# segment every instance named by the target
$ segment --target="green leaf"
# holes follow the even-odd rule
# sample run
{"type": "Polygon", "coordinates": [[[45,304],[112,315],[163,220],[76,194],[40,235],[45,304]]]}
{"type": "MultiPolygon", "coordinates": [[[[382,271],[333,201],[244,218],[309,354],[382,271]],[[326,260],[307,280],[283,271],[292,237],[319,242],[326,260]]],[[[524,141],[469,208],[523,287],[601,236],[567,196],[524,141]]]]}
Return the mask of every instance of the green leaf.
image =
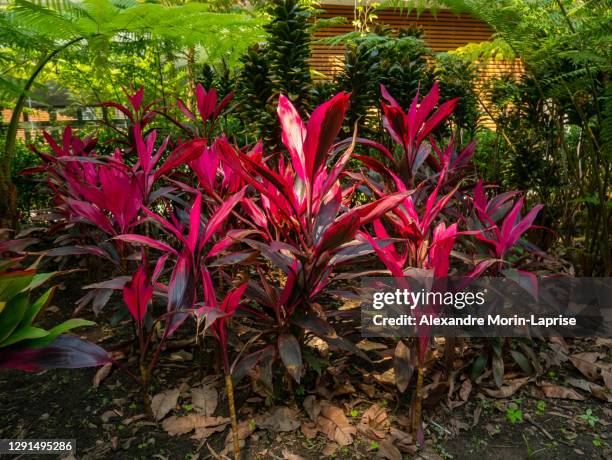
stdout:
{"type": "Polygon", "coordinates": [[[78,327],[89,326],[96,324],[91,321],[77,318],[73,318],[66,321],[52,328],[47,336],[27,342],[27,348],[36,348],[45,346],[52,342],[55,338],[64,333],[70,330],[78,327]]]}
{"type": "Polygon", "coordinates": [[[33,279],[32,280],[29,285],[29,290],[33,290],[41,286],[50,279],[57,274],[59,273],[57,272],[51,272],[49,273],[42,273],[34,275],[33,279]]]}
{"type": "Polygon", "coordinates": [[[9,301],[0,315],[0,342],[4,342],[10,336],[20,323],[28,307],[28,293],[20,293],[14,297],[9,301]]]}
{"type": "Polygon", "coordinates": [[[529,360],[524,354],[520,352],[515,350],[511,350],[510,352],[515,361],[527,375],[531,375],[534,373],[534,369],[529,360]]]}
{"type": "Polygon", "coordinates": [[[25,270],[23,271],[18,271],[6,273],[2,273],[0,276],[0,299],[6,301],[10,300],[26,288],[31,282],[34,276],[35,272],[30,270],[25,270]]]}
{"type": "Polygon", "coordinates": [[[476,380],[484,371],[488,358],[486,354],[482,354],[476,358],[473,363],[470,372],[470,380],[476,380]]]}
{"type": "Polygon", "coordinates": [[[43,329],[36,327],[29,326],[25,326],[18,329],[11,334],[4,342],[0,343],[0,348],[9,346],[24,340],[35,339],[41,338],[46,336],[50,333],[43,329]]]}
{"type": "Polygon", "coordinates": [[[41,310],[45,308],[51,300],[56,289],[56,286],[49,289],[33,303],[29,307],[26,312],[20,324],[23,328],[31,325],[41,310]]]}

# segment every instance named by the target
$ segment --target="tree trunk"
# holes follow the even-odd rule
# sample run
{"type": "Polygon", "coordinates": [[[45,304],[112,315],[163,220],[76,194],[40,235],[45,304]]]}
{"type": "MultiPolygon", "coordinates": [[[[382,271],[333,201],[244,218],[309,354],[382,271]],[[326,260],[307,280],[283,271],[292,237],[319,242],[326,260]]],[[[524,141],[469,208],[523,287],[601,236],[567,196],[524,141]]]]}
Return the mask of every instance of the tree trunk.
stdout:
{"type": "Polygon", "coordinates": [[[0,158],[0,195],[7,198],[0,201],[0,224],[2,227],[9,226],[14,229],[17,224],[17,202],[18,192],[12,181],[12,164],[16,143],[17,132],[20,118],[26,101],[27,94],[38,76],[46,65],[49,62],[59,53],[66,48],[82,40],[86,37],[79,37],[66,43],[47,54],[40,59],[26,83],[13,108],[11,119],[7,130],[4,150],[0,158]]]}
{"type": "Polygon", "coordinates": [[[11,179],[10,174],[6,179],[3,172],[0,176],[0,196],[2,197],[0,200],[0,228],[7,228],[16,229],[18,221],[17,216],[17,199],[18,195],[17,190],[11,179]]]}

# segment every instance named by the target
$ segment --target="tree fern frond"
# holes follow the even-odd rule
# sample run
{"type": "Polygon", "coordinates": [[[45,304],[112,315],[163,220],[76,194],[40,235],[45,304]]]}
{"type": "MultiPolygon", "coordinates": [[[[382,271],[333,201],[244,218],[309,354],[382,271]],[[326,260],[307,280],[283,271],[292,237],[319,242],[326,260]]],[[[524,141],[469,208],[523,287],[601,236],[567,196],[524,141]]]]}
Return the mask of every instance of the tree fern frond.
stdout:
{"type": "Polygon", "coordinates": [[[10,10],[17,25],[29,29],[38,35],[52,38],[63,39],[68,39],[79,33],[73,21],[58,12],[53,10],[26,0],[15,0],[14,4],[11,5],[10,10]]]}

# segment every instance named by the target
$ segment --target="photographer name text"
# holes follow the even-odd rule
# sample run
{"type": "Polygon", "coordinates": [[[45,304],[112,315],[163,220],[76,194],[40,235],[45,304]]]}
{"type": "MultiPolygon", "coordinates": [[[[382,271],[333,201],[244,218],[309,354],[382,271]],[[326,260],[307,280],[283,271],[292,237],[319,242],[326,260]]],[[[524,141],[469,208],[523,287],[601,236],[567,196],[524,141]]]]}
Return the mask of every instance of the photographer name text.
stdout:
{"type": "Polygon", "coordinates": [[[450,327],[457,326],[530,326],[543,327],[576,326],[577,322],[575,317],[563,316],[564,315],[552,316],[540,316],[532,315],[528,317],[521,317],[517,315],[510,317],[499,315],[488,315],[484,317],[469,315],[462,317],[443,317],[430,314],[424,314],[418,317],[406,314],[388,317],[381,314],[377,314],[372,317],[373,325],[393,327],[400,326],[432,326],[441,327],[448,326],[450,327]]]}

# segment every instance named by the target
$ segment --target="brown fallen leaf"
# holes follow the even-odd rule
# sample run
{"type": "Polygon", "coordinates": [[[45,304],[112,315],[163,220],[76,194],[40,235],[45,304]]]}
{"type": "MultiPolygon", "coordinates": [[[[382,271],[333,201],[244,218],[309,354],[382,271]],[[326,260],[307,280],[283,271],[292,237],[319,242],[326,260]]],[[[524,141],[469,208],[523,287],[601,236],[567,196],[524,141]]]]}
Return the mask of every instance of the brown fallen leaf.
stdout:
{"type": "Polygon", "coordinates": [[[172,361],[178,362],[187,361],[191,361],[193,358],[193,354],[188,352],[184,350],[180,350],[180,351],[173,353],[168,358],[172,361]]]}
{"type": "Polygon", "coordinates": [[[376,393],[376,387],[373,385],[368,384],[364,383],[359,383],[358,385],[361,390],[370,398],[374,397],[376,393]]]}
{"type": "Polygon", "coordinates": [[[600,347],[612,348],[612,338],[597,337],[595,342],[595,346],[600,347]]]}
{"type": "Polygon", "coordinates": [[[287,449],[283,449],[282,452],[283,457],[281,457],[285,460],[305,460],[304,457],[301,456],[296,454],[290,453],[287,449]]]}
{"type": "Polygon", "coordinates": [[[612,394],[608,391],[602,386],[592,382],[585,380],[587,379],[568,378],[567,383],[576,388],[589,392],[597,398],[608,402],[612,402],[612,394]]]}
{"type": "Polygon", "coordinates": [[[206,416],[212,415],[216,409],[218,402],[218,394],[217,389],[207,385],[203,385],[202,387],[191,388],[191,398],[192,404],[196,410],[206,416]]]}
{"type": "Polygon", "coordinates": [[[186,382],[181,382],[179,386],[178,387],[181,396],[187,394],[187,393],[190,389],[190,385],[186,382]]]}
{"type": "Polygon", "coordinates": [[[389,369],[382,374],[380,373],[373,373],[372,376],[377,382],[383,385],[387,385],[391,386],[391,385],[395,386],[395,371],[394,367],[389,369]]]}
{"type": "Polygon", "coordinates": [[[610,402],[612,402],[612,393],[611,393],[603,387],[599,385],[592,383],[591,382],[590,388],[590,392],[597,398],[603,401],[610,402]]]}
{"type": "Polygon", "coordinates": [[[379,343],[365,339],[356,344],[356,347],[363,351],[383,350],[387,349],[387,345],[379,343]]]}
{"type": "Polygon", "coordinates": [[[334,389],[332,398],[333,397],[348,395],[352,395],[356,393],[356,391],[354,387],[350,382],[346,382],[346,383],[339,385],[334,389]]]}
{"type": "Polygon", "coordinates": [[[432,409],[437,406],[438,402],[441,401],[448,392],[449,384],[445,381],[438,381],[424,386],[422,390],[423,392],[423,407],[432,409]]]}
{"type": "Polygon", "coordinates": [[[390,435],[393,440],[395,446],[399,448],[400,451],[411,453],[416,453],[416,448],[412,435],[404,431],[397,429],[392,426],[390,429],[390,435]]]}
{"type": "Polygon", "coordinates": [[[339,445],[334,443],[329,443],[331,444],[327,444],[325,448],[323,449],[321,453],[324,457],[328,457],[335,456],[336,453],[340,446],[339,445]]]}
{"type": "Polygon", "coordinates": [[[302,433],[307,439],[311,439],[315,438],[318,432],[319,431],[317,426],[314,422],[310,421],[303,421],[301,424],[300,429],[302,433]]]}
{"type": "Polygon", "coordinates": [[[101,382],[110,374],[112,367],[112,363],[109,363],[104,365],[98,370],[94,376],[92,385],[94,390],[98,389],[101,382]]]}
{"type": "Polygon", "coordinates": [[[183,435],[195,430],[202,432],[206,429],[211,429],[219,427],[223,427],[229,423],[230,419],[222,417],[208,417],[196,414],[191,414],[184,416],[173,416],[169,417],[162,422],[162,428],[171,436],[183,435]]]}
{"type": "Polygon", "coordinates": [[[560,348],[567,353],[569,352],[569,347],[567,343],[564,339],[564,338],[558,336],[554,336],[549,339],[550,344],[554,344],[558,346],[560,348]]]}
{"type": "Polygon", "coordinates": [[[264,417],[262,422],[258,425],[262,428],[264,428],[274,432],[288,432],[296,430],[300,426],[300,422],[298,419],[298,415],[296,410],[285,406],[281,406],[274,409],[264,417]]]}
{"type": "Polygon", "coordinates": [[[612,390],[612,369],[602,370],[602,376],[605,386],[610,390],[612,390]]]}
{"type": "Polygon", "coordinates": [[[540,387],[546,397],[560,399],[567,399],[580,401],[586,399],[574,390],[569,388],[563,387],[549,383],[545,382],[540,387]]]}
{"type": "Polygon", "coordinates": [[[384,440],[379,443],[378,456],[379,456],[388,460],[402,460],[402,455],[399,449],[395,446],[391,440],[384,440]]]}
{"type": "Polygon", "coordinates": [[[226,426],[231,420],[226,418],[220,417],[207,417],[207,424],[197,425],[191,439],[200,440],[200,441],[205,439],[214,434],[212,433],[225,431],[226,426]]]}
{"type": "Polygon", "coordinates": [[[588,381],[584,379],[570,378],[568,378],[567,381],[570,385],[576,388],[578,388],[585,391],[589,391],[590,393],[591,382],[588,381]]]}
{"type": "Polygon", "coordinates": [[[459,391],[459,396],[462,402],[463,401],[467,401],[472,390],[472,385],[471,381],[468,377],[462,384],[459,391]]]}
{"type": "MultiPolygon", "coordinates": [[[[458,398],[454,400],[448,400],[447,404],[450,409],[454,409],[463,405],[466,403],[472,390],[472,384],[470,378],[464,380],[459,389],[458,394],[457,393],[458,398]]],[[[448,394],[450,398],[453,391],[452,384],[448,394]]],[[[449,377],[449,381],[453,382],[449,377]]]]}
{"type": "Polygon", "coordinates": [[[599,380],[601,367],[595,363],[602,356],[600,353],[588,352],[583,352],[585,353],[580,353],[570,356],[570,360],[575,367],[586,377],[591,380],[599,380]]]}
{"type": "Polygon", "coordinates": [[[530,380],[529,376],[524,378],[519,378],[512,381],[507,385],[502,386],[500,389],[494,389],[482,388],[483,392],[489,396],[495,398],[506,398],[511,396],[530,380]]]}
{"type": "Polygon", "coordinates": [[[393,359],[395,375],[395,383],[399,391],[403,393],[407,388],[413,375],[414,367],[411,362],[410,355],[410,350],[400,339],[396,346],[393,359]]]}
{"type": "MultiPolygon", "coordinates": [[[[255,431],[256,427],[256,423],[252,420],[244,420],[238,423],[237,429],[239,441],[243,441],[249,437],[255,431]]],[[[233,442],[233,430],[230,426],[230,429],[225,441],[225,446],[231,446],[233,442]]]]}
{"type": "Polygon", "coordinates": [[[478,423],[480,419],[480,417],[482,413],[482,407],[481,405],[477,405],[475,409],[473,414],[473,418],[472,427],[476,426],[478,423]]]}
{"type": "Polygon", "coordinates": [[[321,408],[321,412],[317,419],[317,424],[322,432],[327,435],[330,440],[335,442],[342,446],[350,445],[353,441],[353,437],[356,433],[356,428],[352,426],[342,410],[338,407],[330,404],[326,404],[321,408]]]}
{"type": "Polygon", "coordinates": [[[390,427],[390,422],[385,408],[378,405],[374,404],[363,413],[357,429],[367,437],[377,439],[385,439],[390,427]]]}
{"type": "Polygon", "coordinates": [[[309,395],[305,397],[303,402],[303,406],[306,412],[312,421],[316,421],[317,418],[321,410],[321,402],[313,395],[309,395]]]}
{"type": "Polygon", "coordinates": [[[154,417],[158,421],[162,419],[176,406],[180,393],[180,389],[171,389],[157,394],[152,398],[151,405],[154,417]]]}

